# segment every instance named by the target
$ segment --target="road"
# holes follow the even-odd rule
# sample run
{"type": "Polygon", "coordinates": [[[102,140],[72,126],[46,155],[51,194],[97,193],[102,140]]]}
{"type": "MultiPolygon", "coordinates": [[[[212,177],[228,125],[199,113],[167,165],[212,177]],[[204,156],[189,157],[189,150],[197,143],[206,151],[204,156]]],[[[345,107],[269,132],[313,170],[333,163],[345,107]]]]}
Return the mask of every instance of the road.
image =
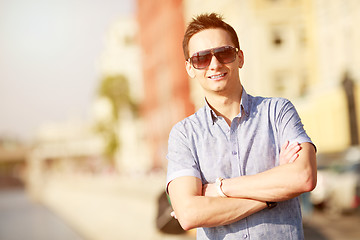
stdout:
{"type": "Polygon", "coordinates": [[[331,215],[318,210],[315,210],[309,219],[304,221],[304,225],[305,239],[308,240],[360,240],[360,210],[354,213],[349,214],[335,215],[331,215]]]}

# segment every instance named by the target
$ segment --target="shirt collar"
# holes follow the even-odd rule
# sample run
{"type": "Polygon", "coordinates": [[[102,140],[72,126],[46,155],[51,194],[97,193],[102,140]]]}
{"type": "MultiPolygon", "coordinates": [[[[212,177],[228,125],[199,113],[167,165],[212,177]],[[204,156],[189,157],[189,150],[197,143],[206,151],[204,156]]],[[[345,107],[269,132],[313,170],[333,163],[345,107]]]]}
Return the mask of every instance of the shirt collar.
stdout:
{"type": "MultiPolygon", "coordinates": [[[[241,100],[241,107],[244,112],[245,112],[246,116],[249,116],[250,112],[251,104],[249,96],[246,92],[244,88],[243,86],[243,88],[241,100]]],[[[241,110],[240,115],[242,112],[241,110]]]]}
{"type": "Polygon", "coordinates": [[[209,122],[210,120],[213,125],[216,121],[217,121],[218,117],[214,110],[212,110],[212,109],[207,101],[206,97],[204,98],[205,102],[205,107],[206,113],[209,119],[209,122]]]}
{"type": "MultiPolygon", "coordinates": [[[[249,116],[250,110],[250,104],[251,106],[250,99],[243,86],[241,101],[240,106],[240,112],[239,116],[241,117],[243,112],[244,112],[246,116],[249,116]]],[[[207,98],[204,98],[205,102],[205,106],[206,112],[209,118],[212,122],[213,125],[218,119],[218,117],[214,110],[212,110],[209,104],[206,99],[207,98]]]]}

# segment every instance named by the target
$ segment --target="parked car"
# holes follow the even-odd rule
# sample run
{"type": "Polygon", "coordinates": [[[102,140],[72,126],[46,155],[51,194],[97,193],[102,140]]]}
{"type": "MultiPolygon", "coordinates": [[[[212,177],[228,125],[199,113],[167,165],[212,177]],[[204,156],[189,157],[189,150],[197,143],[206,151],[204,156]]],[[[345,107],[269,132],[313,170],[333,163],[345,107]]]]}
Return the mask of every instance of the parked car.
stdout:
{"type": "Polygon", "coordinates": [[[360,152],[358,148],[354,149],[350,149],[343,153],[337,155],[336,159],[329,160],[327,164],[323,161],[318,168],[318,180],[316,188],[310,193],[310,201],[315,206],[330,212],[338,214],[346,212],[352,212],[360,208],[360,152]]]}

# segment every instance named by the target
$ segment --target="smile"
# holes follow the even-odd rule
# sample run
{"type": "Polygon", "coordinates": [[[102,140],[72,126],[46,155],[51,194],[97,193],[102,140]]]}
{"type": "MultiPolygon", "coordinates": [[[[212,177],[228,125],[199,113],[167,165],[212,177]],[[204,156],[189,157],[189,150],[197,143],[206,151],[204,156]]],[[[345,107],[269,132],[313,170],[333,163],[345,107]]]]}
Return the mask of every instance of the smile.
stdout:
{"type": "Polygon", "coordinates": [[[217,79],[224,77],[226,74],[227,73],[223,73],[221,74],[209,76],[209,78],[214,80],[217,79]]]}

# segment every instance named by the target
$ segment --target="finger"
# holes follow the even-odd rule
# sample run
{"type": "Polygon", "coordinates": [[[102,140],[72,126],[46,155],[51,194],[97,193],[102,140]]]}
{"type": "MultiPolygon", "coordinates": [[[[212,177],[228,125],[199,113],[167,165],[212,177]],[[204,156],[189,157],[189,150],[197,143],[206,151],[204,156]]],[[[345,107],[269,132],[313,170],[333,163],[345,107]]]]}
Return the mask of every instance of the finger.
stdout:
{"type": "Polygon", "coordinates": [[[293,148],[300,145],[298,142],[294,142],[290,144],[289,144],[288,148],[293,148]]]}
{"type": "Polygon", "coordinates": [[[285,152],[283,153],[286,155],[290,154],[293,155],[293,154],[298,152],[301,148],[301,146],[297,143],[289,145],[285,152]]]}
{"type": "Polygon", "coordinates": [[[301,146],[299,145],[295,145],[293,146],[292,146],[288,148],[288,153],[292,154],[298,152],[301,148],[301,146]]]}
{"type": "Polygon", "coordinates": [[[299,154],[294,154],[289,161],[289,163],[292,163],[293,162],[298,158],[299,154]]]}
{"type": "Polygon", "coordinates": [[[281,151],[285,151],[285,150],[288,146],[289,145],[289,141],[288,140],[286,141],[285,142],[282,146],[281,149],[281,151]]]}
{"type": "Polygon", "coordinates": [[[288,163],[294,162],[298,157],[299,156],[298,154],[299,150],[300,152],[301,146],[297,144],[293,144],[289,146],[285,151],[282,156],[283,156],[284,159],[288,159],[288,163]]]}

